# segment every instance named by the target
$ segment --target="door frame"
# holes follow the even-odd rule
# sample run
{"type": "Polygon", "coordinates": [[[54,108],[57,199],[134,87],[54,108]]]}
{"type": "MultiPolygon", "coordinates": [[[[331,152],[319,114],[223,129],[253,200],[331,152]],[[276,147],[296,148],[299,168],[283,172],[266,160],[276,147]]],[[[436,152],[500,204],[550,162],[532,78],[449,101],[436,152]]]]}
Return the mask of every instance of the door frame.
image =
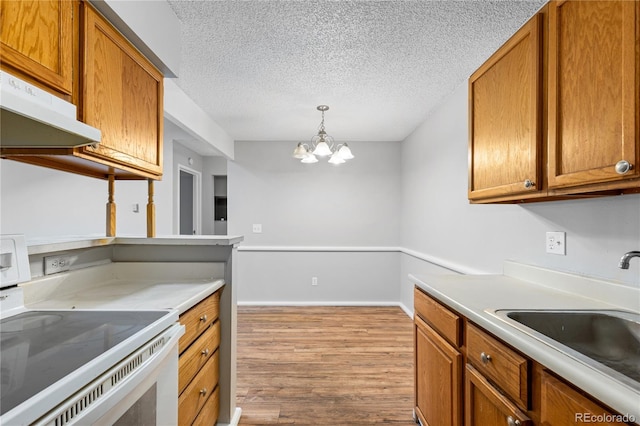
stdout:
{"type": "Polygon", "coordinates": [[[177,205],[175,223],[177,234],[180,234],[180,204],[181,206],[180,172],[182,171],[193,176],[193,222],[195,233],[194,235],[200,235],[202,232],[202,173],[198,171],[181,164],[178,164],[177,183],[177,205]]]}

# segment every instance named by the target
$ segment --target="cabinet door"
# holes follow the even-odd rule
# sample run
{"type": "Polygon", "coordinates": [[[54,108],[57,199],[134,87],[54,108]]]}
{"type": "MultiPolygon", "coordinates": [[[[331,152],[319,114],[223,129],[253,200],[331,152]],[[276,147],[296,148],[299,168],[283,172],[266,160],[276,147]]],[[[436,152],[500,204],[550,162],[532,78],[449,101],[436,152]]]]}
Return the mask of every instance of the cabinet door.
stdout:
{"type": "Polygon", "coordinates": [[[505,396],[500,393],[476,370],[471,366],[467,364],[465,375],[465,426],[485,426],[489,425],[496,426],[502,425],[507,426],[528,426],[532,425],[531,420],[510,401],[505,396]]]}
{"type": "Polygon", "coordinates": [[[462,355],[423,321],[419,317],[415,317],[415,351],[416,381],[415,385],[416,413],[425,426],[453,426],[462,424],[462,355]]]}
{"type": "Polygon", "coordinates": [[[476,200],[536,192],[541,186],[541,159],[539,154],[541,147],[540,114],[541,97],[540,76],[540,42],[541,18],[537,14],[469,78],[469,130],[470,134],[469,157],[469,199],[476,200]]]}
{"type": "Polygon", "coordinates": [[[594,183],[623,180],[640,176],[639,163],[639,144],[637,132],[638,104],[640,96],[637,63],[640,51],[636,27],[640,27],[638,1],[557,1],[549,4],[549,117],[548,130],[549,188],[570,187],[594,183]],[[616,173],[616,163],[626,161],[633,166],[628,172],[621,174],[616,173]]]}
{"type": "Polygon", "coordinates": [[[162,172],[162,128],[163,110],[162,99],[163,93],[162,74],[101,16],[85,3],[84,8],[85,23],[84,28],[84,68],[82,108],[84,122],[102,130],[102,142],[95,147],[86,147],[79,150],[77,155],[83,157],[139,171],[141,175],[149,177],[159,177],[162,172]]]}
{"type": "Polygon", "coordinates": [[[618,425],[623,424],[624,420],[614,422],[604,421],[605,417],[615,420],[617,418],[612,413],[603,407],[587,398],[559,380],[546,372],[543,372],[541,382],[541,421],[543,426],[571,426],[576,424],[585,423],[600,425],[618,425]],[[604,420],[598,423],[598,419],[604,420]]]}
{"type": "Polygon", "coordinates": [[[72,94],[73,26],[73,2],[60,0],[1,0],[0,5],[0,32],[1,36],[0,53],[2,60],[2,69],[19,77],[34,80],[63,94],[68,95],[72,94]]]}

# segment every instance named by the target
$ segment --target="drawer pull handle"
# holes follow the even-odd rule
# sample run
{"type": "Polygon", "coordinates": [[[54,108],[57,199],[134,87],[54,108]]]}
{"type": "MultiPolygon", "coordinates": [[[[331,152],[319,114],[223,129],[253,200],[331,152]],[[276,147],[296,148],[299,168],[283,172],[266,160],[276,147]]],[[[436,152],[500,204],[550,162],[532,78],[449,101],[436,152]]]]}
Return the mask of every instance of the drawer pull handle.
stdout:
{"type": "Polygon", "coordinates": [[[207,392],[208,392],[206,388],[202,388],[204,389],[201,389],[199,393],[203,396],[207,394],[207,392]]]}
{"type": "Polygon", "coordinates": [[[524,188],[527,189],[531,189],[535,187],[535,183],[531,180],[530,179],[526,179],[524,182],[524,188]]]}
{"type": "Polygon", "coordinates": [[[508,426],[520,426],[521,424],[521,422],[519,420],[515,419],[511,416],[508,416],[507,421],[508,426]]]}
{"type": "Polygon", "coordinates": [[[200,321],[205,322],[207,321],[207,316],[205,313],[204,315],[200,317],[200,321]]]}
{"type": "Polygon", "coordinates": [[[204,356],[208,356],[209,352],[209,350],[207,347],[206,349],[201,351],[201,354],[204,356]]]}
{"type": "Polygon", "coordinates": [[[487,354],[484,352],[482,352],[480,356],[481,358],[482,363],[486,365],[487,364],[490,362],[491,362],[492,358],[489,354],[487,354]]]}

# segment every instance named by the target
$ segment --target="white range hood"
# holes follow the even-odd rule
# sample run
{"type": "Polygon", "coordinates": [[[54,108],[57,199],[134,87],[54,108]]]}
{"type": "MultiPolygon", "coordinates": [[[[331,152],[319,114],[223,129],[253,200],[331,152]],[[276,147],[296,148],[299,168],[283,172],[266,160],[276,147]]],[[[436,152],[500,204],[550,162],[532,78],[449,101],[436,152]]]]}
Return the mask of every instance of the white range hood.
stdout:
{"type": "Polygon", "coordinates": [[[101,139],[101,131],[77,120],[76,106],[15,77],[5,72],[0,71],[0,117],[1,121],[0,140],[0,148],[71,148],[99,143],[101,139]]]}

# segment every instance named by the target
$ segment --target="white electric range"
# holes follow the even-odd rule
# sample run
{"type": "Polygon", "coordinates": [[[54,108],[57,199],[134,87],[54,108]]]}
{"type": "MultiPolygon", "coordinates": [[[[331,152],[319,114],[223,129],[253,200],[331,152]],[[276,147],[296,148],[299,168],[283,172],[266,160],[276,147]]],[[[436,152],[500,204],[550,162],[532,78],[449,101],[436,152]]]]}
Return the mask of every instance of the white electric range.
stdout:
{"type": "Polygon", "coordinates": [[[30,310],[25,308],[22,289],[16,285],[30,279],[28,255],[23,237],[14,235],[0,238],[0,367],[1,371],[0,404],[0,423],[7,426],[28,424],[61,426],[74,424],[135,425],[139,424],[164,425],[177,424],[178,341],[185,328],[178,324],[178,313],[174,310],[98,310],[78,309],[56,310],[30,310]]]}

